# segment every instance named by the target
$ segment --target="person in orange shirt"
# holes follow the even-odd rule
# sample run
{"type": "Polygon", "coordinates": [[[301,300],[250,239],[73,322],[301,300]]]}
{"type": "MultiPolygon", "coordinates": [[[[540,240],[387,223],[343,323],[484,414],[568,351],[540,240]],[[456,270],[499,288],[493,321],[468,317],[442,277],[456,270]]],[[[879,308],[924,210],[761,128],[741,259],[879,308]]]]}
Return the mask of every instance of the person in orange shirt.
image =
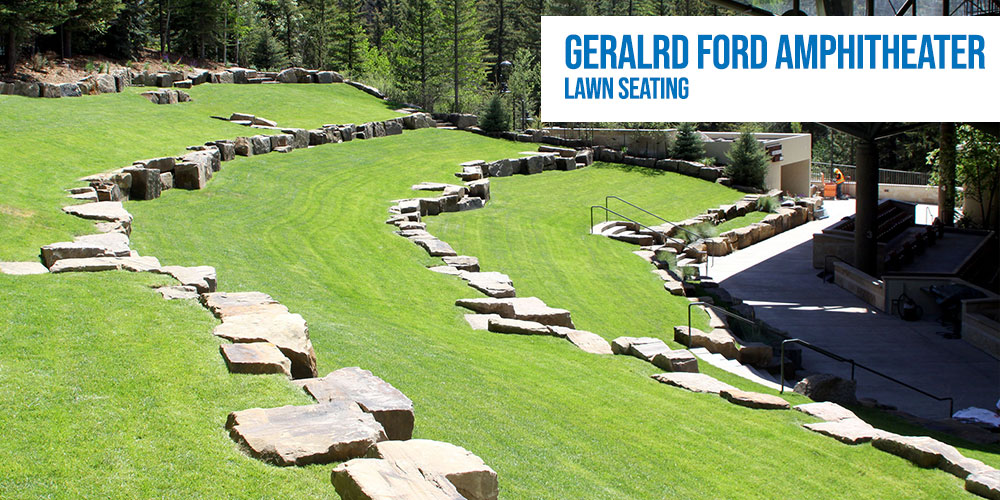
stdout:
{"type": "Polygon", "coordinates": [[[836,199],[838,200],[843,199],[842,186],[845,181],[845,177],[842,171],[838,168],[834,168],[834,176],[836,184],[836,199]]]}

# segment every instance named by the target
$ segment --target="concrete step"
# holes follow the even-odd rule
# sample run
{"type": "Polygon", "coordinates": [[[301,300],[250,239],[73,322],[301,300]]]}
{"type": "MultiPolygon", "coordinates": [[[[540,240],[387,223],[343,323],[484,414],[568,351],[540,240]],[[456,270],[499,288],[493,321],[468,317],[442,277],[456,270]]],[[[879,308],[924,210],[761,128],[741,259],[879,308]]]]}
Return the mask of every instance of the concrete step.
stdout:
{"type": "Polygon", "coordinates": [[[626,231],[611,235],[610,236],[611,238],[616,240],[639,245],[651,245],[653,242],[653,236],[637,233],[633,231],[626,231]]]}
{"type": "MultiPolygon", "coordinates": [[[[719,354],[711,353],[703,348],[693,348],[689,350],[700,359],[713,366],[758,384],[774,390],[780,390],[781,386],[771,377],[766,378],[758,371],[752,368],[745,366],[734,360],[730,360],[719,354]]],[[[785,389],[791,391],[793,387],[785,386],[785,389]]]]}

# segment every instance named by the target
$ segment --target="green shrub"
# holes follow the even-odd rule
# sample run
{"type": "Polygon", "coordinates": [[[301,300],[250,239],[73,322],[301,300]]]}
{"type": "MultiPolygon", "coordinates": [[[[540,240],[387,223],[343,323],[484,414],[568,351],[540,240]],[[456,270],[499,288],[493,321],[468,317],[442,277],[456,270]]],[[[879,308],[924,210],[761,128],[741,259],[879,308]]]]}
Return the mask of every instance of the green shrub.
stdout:
{"type": "Polygon", "coordinates": [[[767,196],[759,198],[757,202],[757,211],[768,213],[773,213],[780,205],[779,201],[774,197],[767,196]]]}
{"type": "Polygon", "coordinates": [[[732,180],[732,184],[754,188],[762,189],[766,186],[764,182],[767,174],[769,161],[763,147],[757,140],[754,134],[748,129],[744,129],[728,154],[731,163],[725,168],[724,175],[732,180]]]}
{"type": "Polygon", "coordinates": [[[697,131],[694,124],[689,122],[685,122],[680,124],[674,144],[672,155],[674,159],[680,159],[690,161],[698,161],[705,157],[705,152],[701,135],[697,131]]]}
{"type": "Polygon", "coordinates": [[[490,99],[480,121],[480,126],[484,131],[491,132],[500,132],[509,130],[509,116],[501,98],[500,94],[494,94],[490,99]]]}

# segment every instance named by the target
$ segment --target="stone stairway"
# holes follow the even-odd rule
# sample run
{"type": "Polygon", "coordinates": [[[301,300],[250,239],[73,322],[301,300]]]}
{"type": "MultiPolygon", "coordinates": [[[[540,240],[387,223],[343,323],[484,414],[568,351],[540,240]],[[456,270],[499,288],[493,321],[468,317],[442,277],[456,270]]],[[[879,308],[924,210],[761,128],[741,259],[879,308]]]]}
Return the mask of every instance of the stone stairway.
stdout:
{"type": "MultiPolygon", "coordinates": [[[[716,353],[712,353],[702,347],[691,348],[689,351],[703,361],[715,367],[725,371],[774,390],[781,390],[781,384],[778,383],[777,379],[765,371],[760,370],[748,365],[744,365],[735,360],[727,359],[723,355],[716,353]]],[[[786,385],[784,390],[793,391],[793,387],[786,385]]]]}

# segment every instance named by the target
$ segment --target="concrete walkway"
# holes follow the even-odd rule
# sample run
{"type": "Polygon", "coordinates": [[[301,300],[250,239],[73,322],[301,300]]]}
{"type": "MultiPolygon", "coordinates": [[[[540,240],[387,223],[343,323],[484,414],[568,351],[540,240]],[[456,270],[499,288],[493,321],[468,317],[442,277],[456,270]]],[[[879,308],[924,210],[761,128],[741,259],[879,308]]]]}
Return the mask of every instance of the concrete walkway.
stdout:
{"type": "MultiPolygon", "coordinates": [[[[937,396],[955,398],[955,411],[970,406],[993,408],[1000,396],[1000,362],[961,340],[946,339],[941,335],[946,329],[935,321],[906,322],[895,316],[875,310],[852,294],[833,284],[826,284],[816,276],[819,271],[811,266],[812,235],[854,212],[854,200],[825,202],[830,218],[811,222],[724,257],[715,259],[708,273],[735,296],[754,306],[758,317],[793,336],[871,367],[937,396]]],[[[940,402],[866,372],[857,370],[858,396],[872,398],[922,417],[945,418],[948,412],[948,402],[940,402]]],[[[850,378],[850,367],[804,348],[803,357],[806,372],[826,372],[850,378]]]]}

